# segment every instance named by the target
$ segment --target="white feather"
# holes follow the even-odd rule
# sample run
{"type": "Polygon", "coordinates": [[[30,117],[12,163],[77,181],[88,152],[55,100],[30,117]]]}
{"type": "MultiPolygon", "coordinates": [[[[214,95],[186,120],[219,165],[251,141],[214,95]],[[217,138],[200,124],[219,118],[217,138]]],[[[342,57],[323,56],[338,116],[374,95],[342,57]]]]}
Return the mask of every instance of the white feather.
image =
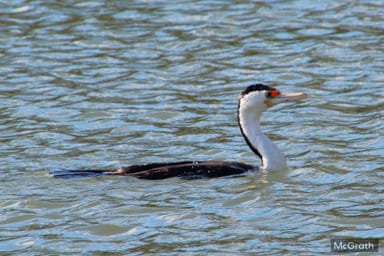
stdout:
{"type": "Polygon", "coordinates": [[[244,135],[249,142],[260,154],[262,158],[262,162],[261,169],[269,171],[278,171],[287,169],[287,163],[284,155],[275,144],[270,141],[262,132],[260,126],[260,118],[262,114],[268,108],[266,101],[265,91],[254,91],[242,96],[241,95],[239,106],[239,120],[240,126],[244,135]]]}

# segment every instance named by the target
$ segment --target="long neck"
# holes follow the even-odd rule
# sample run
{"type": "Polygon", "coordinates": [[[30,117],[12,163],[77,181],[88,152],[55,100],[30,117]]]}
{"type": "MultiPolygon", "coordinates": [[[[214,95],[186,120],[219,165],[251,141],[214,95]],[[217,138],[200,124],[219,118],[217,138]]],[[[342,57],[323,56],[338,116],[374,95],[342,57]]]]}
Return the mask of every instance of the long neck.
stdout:
{"type": "Polygon", "coordinates": [[[255,153],[259,156],[262,162],[261,169],[272,171],[276,171],[283,170],[287,169],[287,165],[285,157],[283,153],[278,149],[276,145],[269,140],[262,132],[260,126],[260,118],[262,112],[252,109],[246,109],[239,106],[238,113],[238,118],[240,129],[248,145],[252,150],[255,153]]]}

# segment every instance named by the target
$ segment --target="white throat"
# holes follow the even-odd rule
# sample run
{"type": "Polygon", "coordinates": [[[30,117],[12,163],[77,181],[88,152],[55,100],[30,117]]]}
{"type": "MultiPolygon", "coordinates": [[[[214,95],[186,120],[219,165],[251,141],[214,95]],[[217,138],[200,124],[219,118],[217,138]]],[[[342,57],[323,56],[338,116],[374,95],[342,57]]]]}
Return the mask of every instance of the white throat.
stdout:
{"type": "Polygon", "coordinates": [[[267,108],[258,110],[258,109],[248,107],[247,101],[245,104],[239,104],[239,111],[238,115],[240,128],[242,133],[248,144],[255,153],[261,158],[262,164],[260,167],[261,169],[269,171],[278,171],[287,169],[287,164],[286,159],[283,153],[279,150],[277,146],[268,139],[262,132],[260,126],[260,118],[263,111],[267,108]]]}

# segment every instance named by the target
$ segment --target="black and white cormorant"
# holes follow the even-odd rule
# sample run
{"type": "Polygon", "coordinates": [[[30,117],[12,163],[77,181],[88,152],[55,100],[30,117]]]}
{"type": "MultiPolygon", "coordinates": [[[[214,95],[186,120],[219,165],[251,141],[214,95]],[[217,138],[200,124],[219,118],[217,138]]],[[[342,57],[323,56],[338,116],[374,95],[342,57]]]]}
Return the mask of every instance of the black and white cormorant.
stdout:
{"type": "Polygon", "coordinates": [[[261,84],[255,84],[249,86],[241,92],[238,102],[238,123],[242,134],[246,142],[251,149],[261,160],[261,167],[244,163],[225,161],[188,161],[169,163],[156,163],[135,165],[127,167],[122,167],[116,170],[65,170],[51,171],[50,175],[54,177],[62,177],[66,178],[80,176],[116,175],[131,176],[142,179],[161,179],[173,177],[195,178],[204,177],[219,177],[240,174],[259,170],[272,171],[278,171],[287,169],[287,163],[284,155],[275,144],[270,141],[262,132],[260,126],[260,117],[268,108],[280,103],[299,100],[308,97],[304,92],[285,94],[272,87],[261,84]]]}

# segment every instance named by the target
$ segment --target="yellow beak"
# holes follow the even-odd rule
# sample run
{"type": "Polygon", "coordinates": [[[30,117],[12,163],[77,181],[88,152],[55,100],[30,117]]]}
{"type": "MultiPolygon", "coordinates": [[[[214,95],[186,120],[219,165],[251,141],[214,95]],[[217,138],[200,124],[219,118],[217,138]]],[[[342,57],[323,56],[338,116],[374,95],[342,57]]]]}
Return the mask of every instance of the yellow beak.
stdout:
{"type": "Polygon", "coordinates": [[[277,96],[272,98],[268,98],[265,103],[269,107],[273,106],[280,103],[292,101],[295,101],[307,98],[308,97],[306,93],[302,92],[297,92],[299,93],[281,93],[281,94],[277,96]]]}

